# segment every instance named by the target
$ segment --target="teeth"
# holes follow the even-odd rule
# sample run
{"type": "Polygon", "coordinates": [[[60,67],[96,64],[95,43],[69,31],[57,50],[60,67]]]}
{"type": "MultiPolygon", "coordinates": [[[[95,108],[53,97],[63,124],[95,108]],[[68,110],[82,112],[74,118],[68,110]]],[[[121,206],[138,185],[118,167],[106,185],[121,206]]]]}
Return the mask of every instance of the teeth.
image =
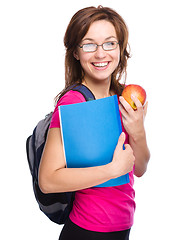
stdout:
{"type": "Polygon", "coordinates": [[[104,67],[108,65],[108,62],[104,63],[93,63],[94,66],[99,67],[104,67]]]}

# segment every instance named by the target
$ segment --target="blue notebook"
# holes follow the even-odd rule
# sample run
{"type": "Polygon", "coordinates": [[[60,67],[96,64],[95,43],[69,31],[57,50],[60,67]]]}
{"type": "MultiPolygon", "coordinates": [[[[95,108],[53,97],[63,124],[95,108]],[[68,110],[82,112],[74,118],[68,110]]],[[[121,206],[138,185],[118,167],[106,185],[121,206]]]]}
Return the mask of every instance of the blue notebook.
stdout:
{"type": "MultiPolygon", "coordinates": [[[[62,136],[64,147],[65,154],[66,164],[68,168],[80,168],[104,165],[112,161],[114,151],[118,141],[118,139],[122,131],[117,95],[109,97],[75,104],[65,105],[59,106],[59,110],[62,136]]],[[[128,183],[129,181],[129,175],[127,174],[120,177],[113,179],[101,184],[95,187],[105,187],[116,186],[128,183]]]]}

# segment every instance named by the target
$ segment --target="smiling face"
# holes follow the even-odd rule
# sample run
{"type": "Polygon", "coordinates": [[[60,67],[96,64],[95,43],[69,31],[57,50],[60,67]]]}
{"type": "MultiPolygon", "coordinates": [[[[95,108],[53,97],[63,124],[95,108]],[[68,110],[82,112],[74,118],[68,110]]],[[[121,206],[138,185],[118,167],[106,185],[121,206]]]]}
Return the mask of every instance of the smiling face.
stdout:
{"type": "MultiPolygon", "coordinates": [[[[86,81],[111,81],[111,75],[117,67],[119,63],[120,59],[120,53],[119,44],[115,50],[105,51],[102,46],[98,46],[97,50],[94,52],[84,52],[82,48],[78,47],[76,52],[74,53],[75,59],[79,60],[85,74],[84,79],[86,81]]],[[[100,45],[106,42],[113,41],[119,42],[118,41],[115,29],[112,23],[108,21],[104,20],[99,20],[92,23],[88,31],[82,40],[80,45],[92,43],[100,45]]]]}

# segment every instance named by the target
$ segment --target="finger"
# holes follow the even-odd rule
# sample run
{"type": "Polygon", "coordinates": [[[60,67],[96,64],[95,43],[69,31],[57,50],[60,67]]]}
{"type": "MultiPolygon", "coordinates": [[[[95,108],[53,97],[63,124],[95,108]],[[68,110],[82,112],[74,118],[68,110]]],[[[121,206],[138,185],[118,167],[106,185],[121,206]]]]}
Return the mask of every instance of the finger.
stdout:
{"type": "Polygon", "coordinates": [[[124,142],[125,142],[126,136],[124,132],[123,131],[120,135],[119,140],[118,138],[118,142],[116,148],[117,151],[122,150],[124,142]]]}
{"type": "Polygon", "coordinates": [[[142,104],[138,98],[132,94],[131,97],[131,98],[134,102],[137,108],[137,109],[141,109],[142,108],[142,104]]]}
{"type": "Polygon", "coordinates": [[[127,149],[131,148],[129,144],[124,144],[125,149],[127,149]]]}
{"type": "Polygon", "coordinates": [[[146,102],[146,104],[144,106],[144,118],[146,116],[148,107],[148,102],[146,102]]]}
{"type": "Polygon", "coordinates": [[[132,152],[133,154],[133,150],[130,145],[131,144],[125,144],[124,146],[126,147],[124,148],[132,152]]]}
{"type": "Polygon", "coordinates": [[[130,113],[134,112],[134,111],[128,102],[121,96],[119,98],[120,102],[127,112],[130,113]]]}
{"type": "Polygon", "coordinates": [[[127,118],[128,116],[128,114],[124,107],[123,108],[122,104],[119,104],[119,109],[122,115],[122,117],[127,118]]]}

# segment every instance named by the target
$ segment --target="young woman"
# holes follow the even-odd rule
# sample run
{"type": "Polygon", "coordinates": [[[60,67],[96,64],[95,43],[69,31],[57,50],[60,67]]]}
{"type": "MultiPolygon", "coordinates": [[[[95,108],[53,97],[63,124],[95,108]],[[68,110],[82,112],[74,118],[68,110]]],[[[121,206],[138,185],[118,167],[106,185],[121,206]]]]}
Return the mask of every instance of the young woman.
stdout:
{"type": "Polygon", "coordinates": [[[67,89],[73,84],[83,84],[93,93],[96,99],[107,97],[116,94],[120,96],[124,87],[119,82],[124,72],[126,72],[127,60],[129,58],[128,45],[128,32],[126,24],[119,14],[112,9],[99,6],[98,8],[92,7],[86,8],[79,11],[72,17],[65,34],[64,43],[66,48],[65,67],[65,89],[57,96],[57,105],[54,111],[46,143],[41,162],[39,174],[39,182],[41,190],[45,193],[75,191],[75,198],[69,219],[64,226],[59,239],[66,240],[80,239],[85,240],[91,239],[121,240],[129,239],[129,235],[130,229],[133,224],[133,219],[135,207],[133,183],[133,174],[139,177],[145,173],[149,159],[149,151],[147,145],[144,124],[144,119],[147,108],[147,104],[143,107],[139,100],[133,96],[132,97],[137,107],[135,112],[126,101],[121,97],[119,97],[121,114],[123,126],[123,131],[119,138],[111,163],[102,166],[86,168],[66,168],[61,137],[58,110],[59,105],[84,102],[85,100],[81,93],[67,89]],[[120,176],[129,173],[130,183],[119,186],[98,188],[93,186],[100,184],[106,181],[120,176]],[[125,142],[125,151],[122,147],[125,142]]]}

